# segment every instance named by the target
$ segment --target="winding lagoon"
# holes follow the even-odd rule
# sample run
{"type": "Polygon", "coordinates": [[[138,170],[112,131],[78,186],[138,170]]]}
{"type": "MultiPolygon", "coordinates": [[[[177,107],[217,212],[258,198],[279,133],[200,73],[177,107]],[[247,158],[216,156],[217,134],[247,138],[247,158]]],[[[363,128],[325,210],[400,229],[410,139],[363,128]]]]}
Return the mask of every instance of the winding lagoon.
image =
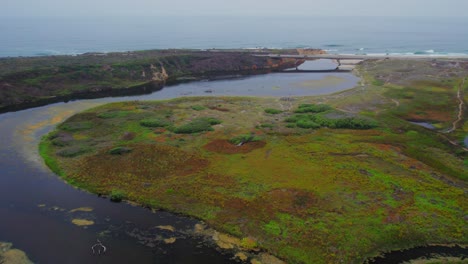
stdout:
{"type": "Polygon", "coordinates": [[[321,95],[342,91],[356,86],[359,79],[352,74],[342,73],[330,74],[276,73],[228,80],[201,81],[170,86],[148,95],[73,101],[66,103],[58,103],[22,111],[0,114],[1,133],[0,164],[0,241],[12,242],[16,248],[24,250],[35,263],[232,263],[233,254],[221,253],[202,238],[191,235],[197,220],[165,212],[156,212],[123,203],[112,203],[108,200],[76,189],[65,183],[47,168],[38,154],[37,148],[40,138],[53,129],[55,125],[76,113],[92,107],[111,102],[134,100],[154,100],[167,99],[185,96],[274,96],[279,97],[321,95]],[[93,254],[91,248],[98,239],[108,248],[104,255],[93,254]],[[87,220],[91,226],[77,226],[78,220],[87,220]],[[168,225],[175,227],[174,232],[156,227],[168,225]],[[166,243],[169,238],[176,238],[175,243],[166,243]]]}

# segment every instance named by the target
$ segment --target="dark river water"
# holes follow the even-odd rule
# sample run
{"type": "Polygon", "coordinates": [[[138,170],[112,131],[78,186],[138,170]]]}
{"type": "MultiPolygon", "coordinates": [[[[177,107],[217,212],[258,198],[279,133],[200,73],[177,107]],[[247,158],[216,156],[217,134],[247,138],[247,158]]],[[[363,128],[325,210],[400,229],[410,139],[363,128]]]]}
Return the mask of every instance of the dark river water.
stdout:
{"type": "Polygon", "coordinates": [[[128,100],[152,100],[172,98],[183,96],[211,96],[230,95],[253,96],[296,96],[332,93],[354,87],[360,80],[351,74],[284,74],[278,73],[231,80],[194,82],[167,87],[152,94],[140,96],[71,101],[67,103],[58,103],[26,110],[0,114],[0,241],[12,242],[16,248],[24,250],[35,263],[234,263],[233,254],[229,252],[220,252],[202,238],[191,235],[197,220],[164,212],[153,212],[147,209],[123,203],[113,203],[108,200],[76,189],[65,183],[46,168],[38,154],[37,147],[40,137],[53,129],[55,125],[75,113],[104,103],[128,100]],[[108,248],[104,255],[93,255],[91,248],[98,239],[108,248]],[[74,225],[72,219],[83,219],[92,220],[95,224],[86,227],[74,225]],[[175,233],[155,227],[169,225],[175,227],[175,233]],[[177,242],[166,245],[163,240],[174,236],[177,242]],[[86,207],[76,212],[72,209],[86,207]]]}

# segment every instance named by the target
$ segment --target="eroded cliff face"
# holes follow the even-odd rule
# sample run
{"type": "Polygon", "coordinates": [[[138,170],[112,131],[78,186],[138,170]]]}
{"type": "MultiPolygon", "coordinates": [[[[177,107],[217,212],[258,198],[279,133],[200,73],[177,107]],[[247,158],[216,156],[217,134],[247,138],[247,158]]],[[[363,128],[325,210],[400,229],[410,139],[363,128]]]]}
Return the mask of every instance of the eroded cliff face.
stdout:
{"type": "MultiPolygon", "coordinates": [[[[259,57],[252,53],[243,51],[180,51],[176,52],[162,51],[160,53],[143,55],[122,53],[103,55],[92,55],[88,54],[72,57],[68,60],[60,61],[61,58],[51,57],[40,58],[40,63],[34,57],[29,61],[22,58],[8,60],[9,64],[14,66],[17,71],[0,72],[0,111],[10,106],[65,99],[70,99],[78,95],[89,95],[97,97],[106,96],[106,93],[119,92],[145,86],[144,90],[161,87],[168,82],[175,82],[182,78],[209,78],[214,76],[231,75],[245,75],[265,73],[295,67],[304,61],[288,58],[277,58],[259,57]]],[[[6,69],[5,65],[0,65],[0,70],[6,69]]],[[[310,50],[307,52],[319,52],[310,50]]]]}

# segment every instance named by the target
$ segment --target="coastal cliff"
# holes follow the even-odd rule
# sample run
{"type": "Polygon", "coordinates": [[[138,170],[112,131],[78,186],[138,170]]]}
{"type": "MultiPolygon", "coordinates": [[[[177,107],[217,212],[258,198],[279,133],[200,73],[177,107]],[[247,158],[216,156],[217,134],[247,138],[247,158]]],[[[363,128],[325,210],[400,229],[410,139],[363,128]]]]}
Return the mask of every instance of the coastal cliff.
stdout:
{"type": "MultiPolygon", "coordinates": [[[[83,98],[93,98],[106,96],[145,93],[160,89],[166,84],[175,83],[187,80],[206,79],[229,75],[247,75],[267,73],[297,66],[304,61],[295,59],[258,57],[252,55],[271,51],[267,50],[255,51],[238,51],[212,50],[208,51],[188,50],[157,50],[153,51],[144,51],[117,53],[88,53],[76,56],[59,56],[0,59],[0,112],[16,110],[61,101],[83,98]]],[[[298,53],[298,50],[291,50],[290,53],[298,53]]]]}

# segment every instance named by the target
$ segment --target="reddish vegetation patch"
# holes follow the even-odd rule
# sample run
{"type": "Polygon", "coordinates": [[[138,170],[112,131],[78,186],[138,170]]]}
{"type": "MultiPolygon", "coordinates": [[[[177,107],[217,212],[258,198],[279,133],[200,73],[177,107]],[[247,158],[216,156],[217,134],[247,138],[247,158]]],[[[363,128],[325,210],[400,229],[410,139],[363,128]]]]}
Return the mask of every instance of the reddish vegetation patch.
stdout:
{"type": "Polygon", "coordinates": [[[415,121],[429,121],[446,122],[451,121],[452,117],[450,113],[448,112],[443,112],[431,110],[425,110],[424,113],[409,113],[407,117],[407,119],[415,121]]]}
{"type": "Polygon", "coordinates": [[[126,132],[122,135],[121,139],[124,140],[133,140],[135,138],[136,134],[133,132],[126,132]]]}
{"type": "Polygon", "coordinates": [[[167,141],[167,137],[164,135],[157,135],[159,136],[155,136],[154,139],[155,141],[159,143],[163,143],[167,141]]]}
{"type": "Polygon", "coordinates": [[[226,201],[224,205],[225,210],[224,210],[217,215],[218,220],[228,222],[236,219],[250,217],[256,219],[260,218],[267,219],[274,217],[278,212],[300,216],[306,216],[311,207],[318,208],[328,207],[320,198],[313,193],[305,190],[286,188],[284,189],[274,189],[259,196],[252,200],[248,200],[240,198],[232,198],[226,201]]]}
{"type": "Polygon", "coordinates": [[[387,151],[392,150],[392,151],[401,152],[401,148],[397,147],[393,145],[387,144],[374,144],[375,146],[381,150],[387,151]]]}
{"type": "Polygon", "coordinates": [[[233,188],[237,185],[237,181],[231,177],[226,175],[214,174],[206,174],[198,181],[201,183],[206,186],[215,187],[229,188],[233,188]]]}
{"type": "Polygon", "coordinates": [[[266,207],[270,209],[272,214],[279,211],[279,212],[290,213],[294,214],[299,215],[303,214],[309,207],[314,206],[319,206],[319,199],[314,193],[303,190],[295,189],[276,189],[271,191],[260,197],[255,201],[259,207],[266,204],[268,205],[266,207]]]}
{"type": "Polygon", "coordinates": [[[205,149],[213,152],[225,154],[247,153],[252,151],[252,150],[264,147],[266,143],[262,141],[250,142],[244,144],[240,146],[237,146],[231,143],[227,140],[215,140],[203,146],[205,149]]]}
{"type": "Polygon", "coordinates": [[[229,112],[229,109],[225,108],[218,107],[216,106],[212,106],[214,107],[209,107],[209,109],[214,110],[220,111],[223,112],[229,112]]]}
{"type": "Polygon", "coordinates": [[[155,130],[154,128],[154,133],[157,134],[161,134],[167,131],[166,130],[165,128],[156,128],[155,130]]]}
{"type": "Polygon", "coordinates": [[[86,181],[94,181],[97,179],[105,179],[110,185],[124,182],[130,184],[134,180],[139,183],[143,180],[154,180],[170,176],[180,176],[192,174],[208,166],[209,162],[197,156],[196,154],[183,151],[175,147],[167,146],[144,144],[137,144],[128,146],[133,150],[131,152],[123,155],[110,155],[106,149],[99,152],[94,155],[85,157],[79,161],[80,165],[76,176],[86,181]]]}

